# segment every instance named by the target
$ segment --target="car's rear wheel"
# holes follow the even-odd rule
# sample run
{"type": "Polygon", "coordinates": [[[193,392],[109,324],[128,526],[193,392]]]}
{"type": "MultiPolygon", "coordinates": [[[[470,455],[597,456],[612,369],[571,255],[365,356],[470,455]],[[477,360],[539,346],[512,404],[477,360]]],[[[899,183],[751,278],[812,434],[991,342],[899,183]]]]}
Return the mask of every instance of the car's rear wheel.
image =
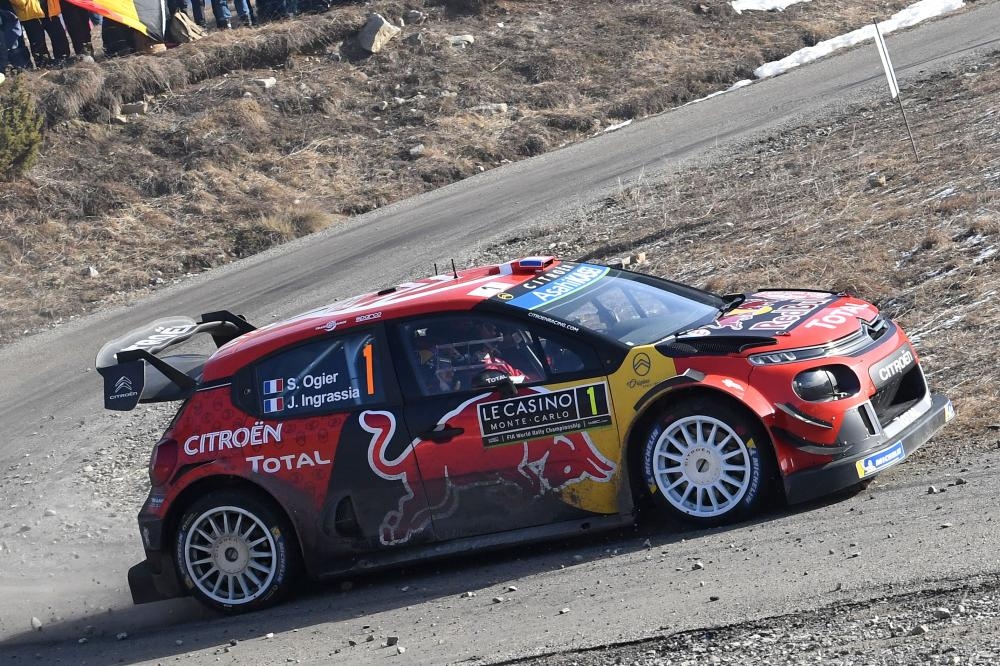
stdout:
{"type": "Polygon", "coordinates": [[[211,493],[195,502],[184,512],[175,536],[175,560],[180,579],[194,597],[213,608],[227,612],[243,612],[263,608],[279,601],[293,584],[299,572],[297,547],[284,517],[272,504],[248,493],[228,490],[211,493]]]}
{"type": "Polygon", "coordinates": [[[761,425],[733,405],[712,400],[706,396],[683,400],[667,408],[652,424],[645,440],[642,461],[646,485],[654,503],[661,509],[688,522],[703,525],[716,525],[742,520],[757,511],[773,490],[775,466],[769,438],[761,425]]]}

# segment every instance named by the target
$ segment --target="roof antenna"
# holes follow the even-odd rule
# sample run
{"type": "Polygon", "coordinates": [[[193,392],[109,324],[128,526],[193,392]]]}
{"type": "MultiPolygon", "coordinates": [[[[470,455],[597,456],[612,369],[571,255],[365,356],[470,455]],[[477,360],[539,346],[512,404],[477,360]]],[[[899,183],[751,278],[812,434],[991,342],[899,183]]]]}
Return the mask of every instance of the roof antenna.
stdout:
{"type": "Polygon", "coordinates": [[[451,264],[453,272],[453,276],[456,280],[458,278],[454,260],[452,257],[451,262],[451,264]]]}
{"type": "Polygon", "coordinates": [[[435,277],[436,276],[439,274],[438,267],[438,266],[435,261],[434,266],[435,277]]]}

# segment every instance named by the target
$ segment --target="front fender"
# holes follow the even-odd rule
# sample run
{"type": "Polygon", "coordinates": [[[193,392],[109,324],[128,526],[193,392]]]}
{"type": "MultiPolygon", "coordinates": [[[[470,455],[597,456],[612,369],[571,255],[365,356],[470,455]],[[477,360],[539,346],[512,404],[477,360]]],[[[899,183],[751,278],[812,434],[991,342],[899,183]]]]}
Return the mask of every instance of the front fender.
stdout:
{"type": "Polygon", "coordinates": [[[752,412],[769,434],[775,411],[773,406],[758,390],[751,386],[744,380],[720,374],[706,374],[691,369],[669,378],[655,385],[634,404],[635,413],[624,439],[631,450],[641,438],[642,432],[649,426],[650,420],[664,405],[665,401],[673,399],[679,400],[696,393],[700,394],[715,393],[720,399],[735,402],[752,412]]]}

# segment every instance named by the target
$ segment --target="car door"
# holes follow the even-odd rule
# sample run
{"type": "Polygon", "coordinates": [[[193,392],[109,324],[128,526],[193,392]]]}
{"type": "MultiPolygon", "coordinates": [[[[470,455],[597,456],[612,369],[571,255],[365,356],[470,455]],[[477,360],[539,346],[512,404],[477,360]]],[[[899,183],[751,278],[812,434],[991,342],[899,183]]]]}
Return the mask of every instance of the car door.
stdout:
{"type": "Polygon", "coordinates": [[[279,432],[281,441],[250,459],[257,474],[280,474],[285,485],[276,487],[287,496],[283,503],[297,507],[307,527],[301,535],[309,550],[314,549],[335,568],[344,568],[368,551],[433,540],[431,521],[410,533],[405,541],[388,538],[389,528],[401,507],[418,514],[427,508],[418,506],[425,494],[420,489],[421,480],[403,421],[400,395],[381,325],[324,335],[287,347],[255,363],[240,379],[246,408],[279,432]]]}
{"type": "MultiPolygon", "coordinates": [[[[424,501],[439,539],[449,539],[530,527],[595,514],[616,514],[620,442],[607,382],[595,351],[586,344],[552,330],[496,314],[475,312],[424,317],[395,324],[389,329],[405,402],[404,416],[423,481],[424,501]],[[485,385],[501,373],[514,381],[505,383],[509,393],[485,385]]],[[[398,526],[405,531],[406,519],[398,526]]]]}

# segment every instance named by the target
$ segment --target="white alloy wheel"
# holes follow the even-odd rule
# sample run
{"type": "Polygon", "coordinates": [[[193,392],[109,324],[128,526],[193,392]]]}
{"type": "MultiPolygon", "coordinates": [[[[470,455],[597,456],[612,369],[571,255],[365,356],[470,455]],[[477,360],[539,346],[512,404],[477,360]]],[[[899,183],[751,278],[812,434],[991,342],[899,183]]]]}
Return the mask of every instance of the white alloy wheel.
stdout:
{"type": "Polygon", "coordinates": [[[275,576],[278,565],[278,549],[274,536],[261,519],[245,509],[235,506],[218,506],[205,511],[192,522],[183,544],[183,561],[186,572],[194,586],[208,599],[227,606],[237,606],[250,603],[268,590],[275,576]]]}
{"type": "Polygon", "coordinates": [[[652,452],[652,477],[663,496],[676,510],[690,516],[700,518],[713,518],[725,515],[737,508],[750,486],[753,476],[751,454],[745,441],[725,422],[707,415],[686,416],[668,424],[655,443],[652,452]]]}

